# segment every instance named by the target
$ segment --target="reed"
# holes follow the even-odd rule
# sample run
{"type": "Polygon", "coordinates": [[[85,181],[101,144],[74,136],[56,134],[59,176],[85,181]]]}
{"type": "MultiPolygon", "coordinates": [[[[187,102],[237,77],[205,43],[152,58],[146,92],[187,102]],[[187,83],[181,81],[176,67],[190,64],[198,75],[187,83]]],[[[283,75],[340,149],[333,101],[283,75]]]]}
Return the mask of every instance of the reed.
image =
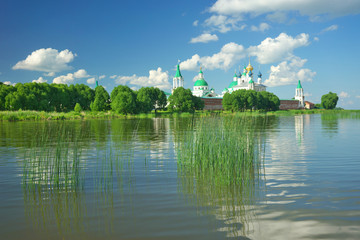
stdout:
{"type": "Polygon", "coordinates": [[[179,134],[177,139],[178,173],[181,180],[181,188],[187,197],[198,206],[210,206],[216,209],[214,213],[232,224],[231,229],[235,232],[241,231],[243,235],[246,235],[249,228],[247,226],[253,216],[248,207],[254,205],[257,198],[257,190],[264,172],[262,162],[264,151],[264,135],[261,134],[261,130],[266,124],[268,118],[260,117],[215,117],[194,119],[191,126],[183,134],[179,134]]]}

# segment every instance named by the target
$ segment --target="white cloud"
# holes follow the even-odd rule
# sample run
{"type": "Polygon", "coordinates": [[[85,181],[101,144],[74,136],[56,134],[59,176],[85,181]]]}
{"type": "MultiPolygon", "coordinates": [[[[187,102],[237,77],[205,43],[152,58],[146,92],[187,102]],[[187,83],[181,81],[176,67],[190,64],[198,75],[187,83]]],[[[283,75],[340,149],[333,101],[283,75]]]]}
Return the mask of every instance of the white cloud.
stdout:
{"type": "Polygon", "coordinates": [[[90,84],[95,84],[95,78],[93,77],[88,79],[87,78],[87,83],[90,84]]]}
{"type": "Polygon", "coordinates": [[[319,41],[319,38],[318,37],[314,37],[314,41],[319,41]]]}
{"type": "Polygon", "coordinates": [[[327,32],[330,31],[334,31],[338,29],[338,25],[332,25],[322,30],[321,33],[327,32]]]}
{"type": "Polygon", "coordinates": [[[55,76],[55,72],[48,72],[50,73],[45,73],[44,76],[52,77],[55,76]]]}
{"type": "Polygon", "coordinates": [[[58,72],[72,68],[66,64],[70,63],[73,59],[77,55],[66,49],[60,52],[58,50],[50,48],[43,48],[35,51],[28,55],[26,59],[18,62],[12,69],[17,70],[15,69],[20,69],[37,71],[50,72],[48,73],[54,72],[58,72]]]}
{"type": "Polygon", "coordinates": [[[270,71],[269,78],[265,80],[264,84],[270,87],[295,84],[300,80],[303,82],[311,82],[314,77],[315,77],[316,73],[311,70],[306,68],[302,68],[307,61],[306,59],[302,59],[293,55],[290,59],[282,62],[276,66],[271,66],[270,71]]]}
{"type": "Polygon", "coordinates": [[[243,19],[240,17],[230,17],[222,15],[214,15],[209,18],[205,20],[204,25],[211,28],[214,31],[218,31],[222,33],[225,33],[232,30],[243,30],[246,26],[245,24],[241,24],[240,26],[239,22],[243,19]]]}
{"type": "Polygon", "coordinates": [[[84,78],[89,77],[89,76],[86,71],[87,70],[81,69],[73,73],[69,73],[66,75],[62,75],[57,77],[53,79],[53,83],[60,84],[69,84],[73,83],[75,79],[82,78],[84,78]]]}
{"type": "Polygon", "coordinates": [[[110,76],[111,79],[113,79],[117,78],[117,75],[114,75],[110,76]]]}
{"type": "Polygon", "coordinates": [[[270,25],[266,23],[261,23],[258,27],[256,26],[251,26],[251,30],[254,31],[258,31],[263,32],[269,29],[270,27],[270,25]]]}
{"type": "Polygon", "coordinates": [[[45,83],[48,81],[42,78],[44,77],[39,77],[38,79],[34,80],[31,81],[34,83],[45,83]]]}
{"type": "Polygon", "coordinates": [[[285,12],[277,11],[279,12],[274,12],[267,15],[266,18],[270,21],[280,23],[285,23],[287,21],[287,17],[288,18],[286,13],[285,12]]]}
{"type": "Polygon", "coordinates": [[[281,33],[279,36],[274,39],[269,37],[262,41],[260,45],[256,46],[252,46],[248,48],[249,56],[257,56],[257,61],[261,64],[266,64],[276,62],[293,56],[292,51],[298,47],[307,46],[309,43],[309,35],[304,33],[300,34],[294,38],[289,36],[285,33],[281,33]]]}
{"type": "Polygon", "coordinates": [[[226,70],[233,66],[237,61],[245,57],[245,51],[243,46],[232,42],[224,45],[219,52],[211,56],[207,56],[201,57],[197,54],[193,55],[192,58],[186,60],[180,64],[181,69],[186,70],[193,70],[197,69],[201,66],[205,68],[210,70],[217,69],[221,69],[226,70]]]}
{"type": "Polygon", "coordinates": [[[357,96],[356,97],[356,98],[360,98],[360,95],[359,95],[357,96]]]}
{"type": "Polygon", "coordinates": [[[87,70],[81,69],[79,70],[74,73],[74,77],[77,78],[84,78],[89,77],[89,76],[86,71],[87,70]]]}
{"type": "Polygon", "coordinates": [[[313,95],[311,93],[307,92],[305,92],[304,95],[306,97],[311,97],[313,95]]]}
{"type": "Polygon", "coordinates": [[[156,70],[150,70],[149,72],[149,76],[136,76],[135,74],[131,76],[118,76],[116,75],[110,76],[115,78],[115,83],[124,85],[130,83],[128,84],[137,85],[143,87],[148,87],[152,86],[157,87],[161,89],[170,89],[171,87],[170,83],[169,82],[169,76],[167,72],[163,72],[161,68],[160,67],[156,70]]]}
{"type": "Polygon", "coordinates": [[[202,34],[197,37],[191,39],[190,43],[206,43],[212,41],[217,41],[218,39],[217,35],[215,34],[204,33],[202,34]]]}
{"type": "Polygon", "coordinates": [[[15,83],[11,83],[10,81],[7,81],[3,82],[3,84],[7,85],[11,85],[14,86],[17,84],[15,83]]]}
{"type": "Polygon", "coordinates": [[[74,75],[75,74],[69,73],[66,75],[62,75],[57,77],[53,79],[53,83],[60,84],[69,84],[73,82],[75,80],[74,75]]]}
{"type": "Polygon", "coordinates": [[[351,96],[346,92],[342,91],[341,93],[340,91],[339,97],[343,98],[347,98],[351,96]]]}
{"type": "Polygon", "coordinates": [[[101,75],[100,77],[99,75],[99,80],[103,79],[107,76],[105,75],[101,75]]]}
{"type": "Polygon", "coordinates": [[[360,1],[356,0],[347,0],[346,2],[335,0],[300,0],[296,1],[282,0],[271,1],[267,0],[218,0],[210,7],[209,11],[217,14],[228,15],[235,15],[248,14],[255,16],[267,13],[285,12],[292,11],[298,11],[302,15],[310,16],[323,15],[328,15],[334,17],[360,13],[360,1]]]}
{"type": "Polygon", "coordinates": [[[193,22],[193,26],[198,26],[198,22],[200,21],[196,20],[193,22]]]}

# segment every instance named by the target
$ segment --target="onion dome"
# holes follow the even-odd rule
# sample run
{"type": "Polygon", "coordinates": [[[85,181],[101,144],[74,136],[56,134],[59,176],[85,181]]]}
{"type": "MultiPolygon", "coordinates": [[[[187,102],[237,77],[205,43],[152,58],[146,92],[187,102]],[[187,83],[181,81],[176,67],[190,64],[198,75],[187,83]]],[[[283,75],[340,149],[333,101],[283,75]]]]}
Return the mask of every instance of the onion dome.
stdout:
{"type": "Polygon", "coordinates": [[[207,82],[203,79],[198,79],[194,84],[194,86],[208,86],[207,82]]]}
{"type": "Polygon", "coordinates": [[[253,81],[251,77],[249,83],[251,84],[255,82],[253,81]]]}
{"type": "Polygon", "coordinates": [[[228,88],[232,88],[238,84],[237,81],[232,81],[228,87],[228,88]]]}
{"type": "Polygon", "coordinates": [[[203,75],[202,68],[200,68],[200,71],[198,76],[199,76],[198,80],[194,83],[194,86],[208,86],[208,83],[204,80],[203,75]]]}
{"type": "Polygon", "coordinates": [[[247,67],[246,68],[247,72],[249,72],[253,70],[253,68],[250,63],[250,59],[249,58],[249,63],[247,67]]]}
{"type": "Polygon", "coordinates": [[[302,88],[302,86],[300,80],[298,80],[298,84],[297,88],[300,89],[298,88],[302,88]]]}
{"type": "Polygon", "coordinates": [[[252,71],[250,71],[249,74],[250,78],[253,74],[252,71]]]}
{"type": "Polygon", "coordinates": [[[223,92],[228,92],[228,89],[226,88],[224,88],[223,92]]]}
{"type": "Polygon", "coordinates": [[[259,70],[258,77],[261,78],[262,76],[262,74],[259,70]]]}

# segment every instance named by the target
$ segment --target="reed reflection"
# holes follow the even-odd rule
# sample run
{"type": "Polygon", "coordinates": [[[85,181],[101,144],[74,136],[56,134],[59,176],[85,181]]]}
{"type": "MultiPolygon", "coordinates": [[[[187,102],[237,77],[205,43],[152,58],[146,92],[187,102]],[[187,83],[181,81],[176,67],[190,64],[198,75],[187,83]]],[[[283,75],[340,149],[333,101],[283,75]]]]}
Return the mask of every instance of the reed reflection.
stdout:
{"type": "Polygon", "coordinates": [[[252,118],[244,117],[235,117],[223,118],[213,117],[215,118],[197,119],[194,120],[191,130],[185,132],[177,138],[176,142],[178,159],[178,172],[180,180],[180,189],[191,202],[198,206],[210,206],[210,210],[215,208],[215,214],[217,218],[223,220],[228,227],[219,229],[221,231],[227,231],[229,236],[248,236],[250,230],[249,226],[255,217],[253,207],[260,196],[259,191],[259,187],[264,185],[263,176],[264,176],[262,160],[265,151],[264,147],[265,137],[261,130],[266,126],[269,119],[265,117],[252,118]]]}
{"type": "Polygon", "coordinates": [[[111,234],[114,229],[114,194],[122,194],[124,187],[132,188],[133,178],[132,174],[134,150],[134,138],[136,128],[124,128],[116,129],[116,125],[112,130],[117,131],[112,134],[101,134],[109,132],[110,126],[106,124],[98,124],[90,122],[94,127],[89,128],[95,132],[84,131],[90,126],[75,128],[68,124],[45,125],[37,130],[37,134],[32,139],[30,146],[24,153],[22,179],[25,213],[28,220],[39,233],[59,234],[60,238],[66,238],[74,233],[78,236],[84,235],[89,226],[100,228],[100,232],[111,234]],[[96,136],[95,145],[90,142],[91,136],[96,136]],[[89,216],[96,215],[95,220],[89,216]]]}

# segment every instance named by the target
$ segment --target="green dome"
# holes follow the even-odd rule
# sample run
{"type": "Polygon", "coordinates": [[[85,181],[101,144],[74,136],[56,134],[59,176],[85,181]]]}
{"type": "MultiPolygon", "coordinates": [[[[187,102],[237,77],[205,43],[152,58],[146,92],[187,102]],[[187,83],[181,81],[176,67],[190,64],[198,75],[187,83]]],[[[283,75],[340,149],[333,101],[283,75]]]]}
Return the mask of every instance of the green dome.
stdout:
{"type": "Polygon", "coordinates": [[[229,86],[228,88],[232,88],[232,87],[237,85],[237,81],[232,81],[229,86]]]}
{"type": "Polygon", "coordinates": [[[207,82],[203,79],[198,79],[194,84],[194,86],[208,86],[207,82]]]}
{"type": "Polygon", "coordinates": [[[255,83],[254,82],[251,78],[249,82],[251,85],[251,83],[255,83]]]}

